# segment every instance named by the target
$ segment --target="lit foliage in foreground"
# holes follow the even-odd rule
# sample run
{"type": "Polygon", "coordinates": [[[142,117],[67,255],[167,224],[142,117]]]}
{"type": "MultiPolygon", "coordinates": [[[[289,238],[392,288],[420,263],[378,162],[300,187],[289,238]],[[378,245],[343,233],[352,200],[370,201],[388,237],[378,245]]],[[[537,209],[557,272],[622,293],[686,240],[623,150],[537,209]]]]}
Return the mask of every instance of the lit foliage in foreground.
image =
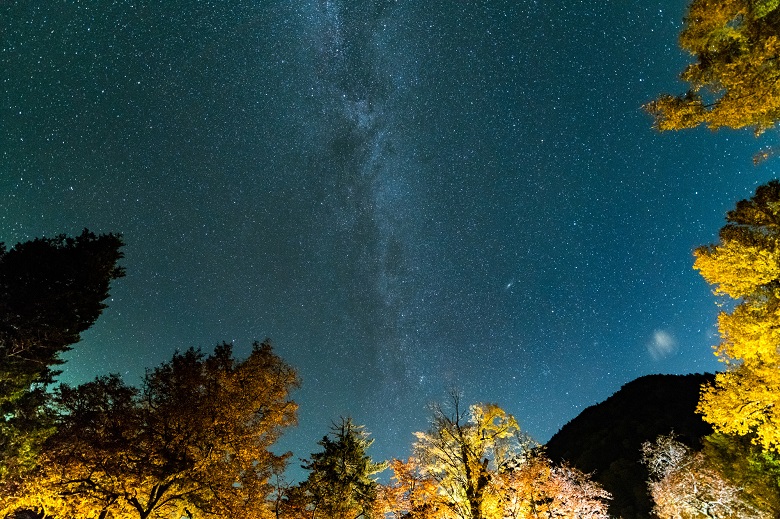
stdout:
{"type": "Polygon", "coordinates": [[[380,487],[377,500],[377,504],[382,514],[388,515],[394,519],[414,518],[437,519],[446,519],[448,510],[444,497],[440,495],[437,484],[435,480],[423,474],[415,457],[411,457],[405,461],[395,459],[390,462],[390,467],[394,475],[391,484],[380,487]]]}
{"type": "Polygon", "coordinates": [[[284,427],[294,424],[297,405],[288,399],[290,390],[298,384],[296,372],[273,353],[270,344],[255,344],[249,357],[241,362],[233,358],[231,345],[222,344],[208,357],[191,349],[147,373],[141,391],[125,385],[117,375],[103,377],[77,387],[62,386],[56,394],[57,432],[49,438],[36,475],[5,491],[0,502],[0,512],[28,509],[53,517],[170,518],[203,516],[260,518],[270,516],[267,499],[271,489],[268,481],[273,473],[282,469],[289,454],[279,456],[269,451],[284,427]]]}
{"type": "Polygon", "coordinates": [[[439,405],[433,406],[432,427],[428,432],[416,432],[417,441],[414,446],[414,452],[423,476],[436,482],[437,491],[444,496],[443,505],[449,509],[451,516],[463,519],[483,519],[483,504],[487,498],[492,475],[503,470],[523,452],[526,443],[516,420],[496,405],[488,404],[472,405],[467,412],[460,408],[459,396],[453,395],[453,414],[449,414],[439,405]]]}
{"type": "Polygon", "coordinates": [[[609,494],[580,471],[567,466],[554,466],[535,445],[522,435],[514,418],[493,404],[472,405],[468,414],[460,412],[457,397],[454,397],[454,414],[448,416],[441,408],[435,405],[431,431],[417,434],[418,440],[415,446],[415,455],[406,461],[394,460],[391,464],[394,474],[392,483],[381,489],[378,503],[380,510],[394,518],[437,519],[522,519],[558,517],[563,518],[606,519],[609,494]]]}
{"type": "MultiPolygon", "coordinates": [[[[605,519],[609,517],[607,501],[611,498],[609,493],[589,479],[588,475],[567,465],[556,466],[540,452],[535,451],[502,472],[492,474],[481,504],[481,517],[488,519],[543,519],[550,518],[605,519]]],[[[471,518],[470,511],[464,507],[459,507],[466,515],[461,515],[452,511],[457,508],[447,493],[442,491],[435,479],[427,476],[413,457],[406,461],[393,460],[391,467],[394,473],[393,481],[380,489],[377,509],[395,519],[413,518],[422,519],[436,519],[471,518]]]]}
{"type": "Polygon", "coordinates": [[[600,486],[591,480],[588,475],[568,465],[554,466],[551,460],[537,452],[525,459],[522,464],[496,475],[491,489],[492,505],[485,517],[492,519],[534,519],[549,518],[608,519],[608,501],[612,496],[600,486]]]}
{"type": "Polygon", "coordinates": [[[779,0],[692,0],[679,38],[680,46],[695,56],[696,62],[689,65],[680,76],[691,87],[683,96],[664,95],[644,107],[654,116],[656,128],[660,130],[677,130],[705,125],[712,129],[723,127],[736,128],[751,127],[758,134],[774,126],[780,115],[780,17],[779,0]]]}
{"type": "Polygon", "coordinates": [[[653,511],[660,519],[770,519],[773,515],[756,507],[742,489],[735,485],[710,463],[702,452],[691,452],[688,447],[677,441],[671,436],[661,436],[653,443],[647,442],[643,444],[643,458],[648,467],[651,478],[649,488],[655,505],[653,511]]]}
{"type": "Polygon", "coordinates": [[[736,486],[742,489],[744,493],[757,508],[768,511],[772,517],[780,517],[780,455],[771,451],[764,450],[758,445],[754,444],[749,436],[730,436],[719,433],[715,433],[703,438],[702,452],[708,463],[736,486]]]}
{"type": "Polygon", "coordinates": [[[714,385],[704,388],[698,409],[717,431],[728,434],[744,435],[755,434],[755,441],[765,449],[780,452],[780,355],[778,351],[780,323],[780,182],[773,181],[759,187],[752,199],[740,201],[734,210],[727,214],[727,225],[721,229],[719,244],[699,248],[695,252],[696,260],[694,266],[708,282],[715,285],[715,292],[741,301],[732,312],[722,312],[719,317],[719,328],[722,340],[715,353],[728,365],[727,370],[717,375],[714,385]]]}

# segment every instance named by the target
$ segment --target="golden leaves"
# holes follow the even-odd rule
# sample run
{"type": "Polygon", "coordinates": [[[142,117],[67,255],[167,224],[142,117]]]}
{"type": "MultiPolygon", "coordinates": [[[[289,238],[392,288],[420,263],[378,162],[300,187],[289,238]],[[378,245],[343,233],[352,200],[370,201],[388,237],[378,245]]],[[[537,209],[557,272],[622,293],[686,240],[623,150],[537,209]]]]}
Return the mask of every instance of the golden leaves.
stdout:
{"type": "Polygon", "coordinates": [[[405,462],[395,460],[390,463],[395,475],[390,485],[380,493],[385,512],[396,518],[409,517],[424,519],[518,519],[549,517],[575,517],[595,519],[606,519],[609,494],[580,471],[567,466],[555,466],[532,441],[522,434],[515,418],[493,403],[472,405],[467,413],[458,413],[458,399],[454,398],[455,413],[448,415],[438,406],[434,407],[433,425],[430,431],[416,433],[415,455],[405,462]]]}
{"type": "Polygon", "coordinates": [[[735,299],[751,295],[757,290],[780,276],[780,256],[776,248],[769,249],[729,240],[717,246],[701,247],[694,252],[696,259],[693,267],[710,283],[716,285],[715,293],[727,295],[735,299]]]}
{"type": "Polygon", "coordinates": [[[716,355],[729,366],[726,371],[718,374],[713,385],[703,389],[698,411],[720,432],[741,435],[755,435],[755,441],[765,449],[780,452],[780,315],[780,258],[778,214],[780,207],[780,182],[774,181],[758,188],[751,200],[743,200],[726,216],[729,224],[720,231],[721,243],[696,249],[694,266],[709,283],[715,285],[715,293],[742,300],[731,312],[722,312],[717,320],[722,342],[716,349],[716,355]]]}
{"type": "Polygon", "coordinates": [[[780,320],[780,308],[776,305],[743,303],[735,308],[732,313],[722,312],[718,318],[719,330],[723,341],[717,349],[717,354],[722,360],[735,359],[750,362],[764,360],[772,362],[777,358],[780,341],[780,328],[777,324],[780,320]]]}
{"type": "Polygon", "coordinates": [[[63,387],[55,397],[59,406],[58,430],[49,440],[34,480],[16,493],[28,501],[7,505],[13,507],[25,506],[49,510],[64,517],[96,517],[103,512],[114,518],[149,517],[183,517],[185,508],[203,515],[230,517],[265,517],[269,515],[267,497],[271,490],[269,478],[284,466],[288,454],[277,455],[269,450],[285,427],[295,422],[296,405],[289,399],[289,391],[299,383],[295,371],[274,354],[269,344],[256,344],[248,359],[234,360],[230,345],[222,344],[208,357],[195,350],[175,354],[172,360],[148,372],[140,391],[129,388],[116,376],[101,378],[75,388],[63,387]]]}
{"type": "MultiPolygon", "coordinates": [[[[694,267],[714,287],[714,293],[740,300],[731,312],[721,312],[718,318],[718,327],[722,341],[715,349],[716,356],[727,365],[726,371],[718,374],[713,385],[703,388],[698,410],[716,431],[728,434],[751,435],[765,450],[780,451],[780,182],[773,181],[758,187],[752,198],[738,202],[735,209],[727,213],[727,225],[720,230],[720,243],[696,249],[694,267]]],[[[767,45],[777,50],[778,38],[768,38],[767,45]]]]}
{"type": "Polygon", "coordinates": [[[380,485],[379,494],[377,500],[382,515],[388,514],[397,519],[405,517],[423,517],[427,519],[445,519],[449,516],[450,506],[447,496],[440,492],[436,480],[424,474],[417,459],[411,456],[407,461],[393,459],[390,463],[390,467],[394,474],[389,485],[380,485]]]}
{"type": "Polygon", "coordinates": [[[753,127],[755,133],[759,134],[773,126],[780,115],[780,72],[776,30],[772,27],[769,15],[777,8],[779,0],[765,0],[754,2],[743,0],[692,0],[680,36],[680,46],[696,57],[697,62],[689,65],[681,75],[681,79],[689,84],[689,92],[679,96],[664,95],[643,107],[655,118],[654,126],[659,130],[680,130],[705,125],[711,129],[753,127]]]}
{"type": "Polygon", "coordinates": [[[717,375],[714,386],[704,387],[698,409],[720,432],[740,435],[755,434],[757,443],[767,450],[780,451],[780,383],[780,372],[778,364],[762,362],[744,364],[717,375]]]}
{"type": "Polygon", "coordinates": [[[706,121],[707,113],[700,97],[692,93],[686,95],[677,97],[669,95],[663,95],[656,100],[646,104],[642,107],[654,117],[654,127],[661,131],[693,128],[706,121]]]}

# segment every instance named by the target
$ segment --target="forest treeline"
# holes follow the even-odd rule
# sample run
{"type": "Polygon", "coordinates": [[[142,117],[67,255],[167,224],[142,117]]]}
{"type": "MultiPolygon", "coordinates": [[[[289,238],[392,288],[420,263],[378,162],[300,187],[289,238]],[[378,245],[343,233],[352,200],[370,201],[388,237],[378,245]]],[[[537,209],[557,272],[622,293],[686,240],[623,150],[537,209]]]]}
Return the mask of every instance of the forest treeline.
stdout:
{"type": "MultiPolygon", "coordinates": [[[[284,478],[292,453],[278,454],[272,448],[286,428],[295,424],[297,407],[290,394],[300,383],[295,369],[275,354],[269,342],[255,343],[246,359],[236,359],[231,344],[219,344],[210,354],[190,348],[146,373],[139,387],[128,386],[118,375],[105,375],[75,387],[54,384],[61,357],[100,316],[112,282],[124,275],[120,235],[96,235],[86,230],[79,236],[38,239],[0,250],[0,340],[0,406],[0,515],[12,518],[247,518],[310,519],[394,517],[400,519],[606,518],[618,514],[633,519],[630,505],[610,506],[611,494],[597,482],[628,475],[615,463],[601,468],[597,479],[582,469],[604,431],[577,430],[589,444],[554,460],[521,430],[515,418],[494,403],[464,405],[457,393],[430,408],[430,428],[417,433],[408,458],[374,461],[368,452],[372,442],[367,430],[346,417],[335,423],[303,465],[310,475],[295,485],[284,478]],[[379,484],[376,474],[388,470],[387,484],[379,484]]],[[[633,446],[650,476],[642,491],[651,495],[654,513],[661,518],[769,518],[780,514],[780,462],[774,416],[777,382],[765,374],[777,374],[776,294],[780,279],[780,251],[774,215],[780,212],[780,182],[771,181],[729,213],[718,244],[697,249],[695,266],[720,290],[742,301],[719,319],[723,341],[716,352],[728,361],[729,368],[714,378],[705,377],[698,408],[716,432],[701,437],[645,432],[644,443],[633,446]]],[[[686,412],[641,405],[635,413],[656,425],[664,421],[660,416],[686,412]]],[[[588,420],[617,432],[622,411],[588,420]]],[[[645,397],[660,400],[644,386],[645,397]]],[[[626,443],[629,436],[610,440],[626,443]]]]}
{"type": "MultiPolygon", "coordinates": [[[[522,432],[513,416],[491,402],[466,405],[457,393],[430,408],[430,428],[416,434],[408,458],[379,461],[370,457],[371,437],[364,427],[347,418],[337,419],[304,463],[309,477],[300,483],[288,483],[283,475],[292,453],[278,454],[271,449],[286,429],[295,424],[297,405],[290,396],[300,382],[295,369],[277,355],[268,341],[254,344],[247,358],[236,358],[230,344],[219,344],[210,353],[191,348],[148,371],[139,386],[129,386],[118,375],[105,375],[75,387],[55,384],[62,356],[101,315],[113,281],[123,276],[121,235],[96,235],[86,230],[79,237],[40,238],[0,250],[0,516],[21,519],[220,518],[333,519],[441,519],[610,518],[610,494],[589,474],[563,460],[555,460],[522,432]],[[379,484],[376,474],[388,470],[388,484],[379,484]]],[[[696,249],[694,265],[719,298],[732,299],[717,318],[721,341],[714,349],[725,368],[702,386],[696,409],[713,430],[692,442],[671,433],[645,439],[636,451],[648,473],[646,490],[654,515],[662,519],[780,518],[780,182],[773,179],[729,211],[717,243],[696,249]]],[[[757,135],[774,128],[780,115],[780,0],[692,0],[685,19],[679,42],[695,59],[680,76],[690,87],[683,95],[663,95],[645,106],[660,131],[705,127],[752,128],[757,135]]],[[[756,162],[773,156],[774,148],[758,152],[756,162]]]]}
{"type": "Polygon", "coordinates": [[[553,464],[539,447],[523,434],[514,417],[492,403],[464,406],[456,393],[445,406],[431,406],[431,429],[418,433],[409,458],[376,463],[367,452],[372,442],[366,429],[346,417],[336,422],[304,464],[309,478],[297,484],[286,483],[284,473],[292,453],[276,454],[272,448],[285,429],[296,422],[297,407],[290,394],[300,384],[295,369],[275,354],[269,342],[255,343],[247,358],[237,359],[230,344],[219,344],[210,354],[194,349],[175,353],[170,360],[147,372],[138,388],[128,385],[117,375],[105,375],[78,386],[54,385],[61,354],[71,348],[104,310],[111,282],[123,275],[120,235],[96,235],[86,230],[77,237],[42,238],[0,250],[0,306],[0,369],[2,416],[0,420],[0,513],[3,517],[42,518],[302,518],[417,517],[437,518],[552,517],[606,517],[609,494],[582,472],[566,464],[553,464]],[[390,483],[381,486],[374,476],[385,469],[392,471],[390,483]]]}

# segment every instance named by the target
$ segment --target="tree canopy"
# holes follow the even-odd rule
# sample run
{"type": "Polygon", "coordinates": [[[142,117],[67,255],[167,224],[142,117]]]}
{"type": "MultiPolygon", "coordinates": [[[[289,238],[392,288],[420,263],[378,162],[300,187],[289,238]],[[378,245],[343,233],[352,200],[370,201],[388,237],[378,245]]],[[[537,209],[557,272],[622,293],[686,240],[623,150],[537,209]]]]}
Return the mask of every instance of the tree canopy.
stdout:
{"type": "Polygon", "coordinates": [[[714,385],[705,386],[698,409],[717,431],[728,434],[751,435],[765,449],[780,452],[780,355],[778,351],[780,322],[780,182],[775,180],[758,188],[754,196],[737,204],[736,208],[727,214],[727,224],[720,230],[720,243],[698,248],[695,252],[696,260],[694,266],[709,283],[715,285],[715,292],[740,301],[733,310],[720,312],[718,324],[722,340],[715,353],[727,366],[726,371],[717,374],[714,385]]]}
{"type": "Polygon", "coordinates": [[[513,416],[494,404],[474,404],[466,410],[461,407],[459,395],[452,395],[452,408],[450,413],[438,404],[432,407],[432,424],[429,431],[416,433],[417,440],[414,446],[414,452],[424,476],[435,481],[441,495],[446,497],[442,504],[448,508],[454,517],[462,519],[483,519],[484,504],[492,475],[514,461],[525,447],[518,423],[513,416]]]}
{"type": "Polygon", "coordinates": [[[342,418],[340,423],[332,425],[330,434],[323,437],[318,443],[322,447],[322,451],[313,453],[302,467],[310,471],[308,478],[301,485],[304,508],[310,513],[309,517],[325,519],[344,519],[371,518],[373,514],[378,485],[372,476],[387,468],[387,463],[375,463],[366,452],[373,442],[363,426],[354,424],[350,418],[342,418]]]}
{"type": "Polygon", "coordinates": [[[644,461],[648,466],[651,477],[649,484],[649,489],[655,503],[653,512],[662,519],[768,519],[773,516],[767,511],[757,507],[749,495],[727,478],[714,466],[703,452],[691,452],[687,446],[675,440],[673,436],[661,436],[653,443],[647,442],[643,445],[644,461]]]}
{"type": "Polygon", "coordinates": [[[91,326],[106,307],[110,283],[124,275],[124,269],[117,264],[121,257],[122,237],[114,234],[96,235],[84,229],[82,234],[74,238],[62,235],[52,238],[41,238],[18,244],[8,250],[0,243],[0,480],[32,467],[40,444],[51,431],[51,424],[43,412],[43,405],[46,399],[46,387],[57,373],[53,368],[62,363],[60,356],[80,339],[80,334],[91,326]]]}
{"type": "Polygon", "coordinates": [[[36,473],[4,497],[5,511],[23,508],[39,511],[42,515],[129,518],[216,516],[221,517],[265,517],[270,514],[267,499],[272,490],[269,479],[283,468],[289,455],[270,451],[283,429],[295,423],[297,406],[289,398],[290,391],[298,385],[297,373],[274,354],[269,343],[255,344],[248,358],[236,361],[230,344],[219,345],[210,356],[193,349],[174,355],[172,359],[146,374],[141,389],[126,386],[117,375],[104,376],[77,387],[61,386],[55,394],[56,432],[47,440],[36,473]]]}
{"type": "Polygon", "coordinates": [[[778,0],[693,0],[689,7],[679,39],[681,47],[693,55],[696,61],[688,66],[680,76],[689,86],[688,91],[680,95],[663,95],[644,107],[655,118],[655,127],[660,130],[677,130],[704,125],[712,129],[750,127],[758,134],[774,126],[780,115],[780,12],[778,0]]]}
{"type": "Polygon", "coordinates": [[[406,461],[394,460],[391,464],[394,474],[393,481],[382,489],[380,502],[383,511],[395,518],[433,519],[520,519],[562,517],[575,517],[591,519],[606,519],[609,494],[586,474],[565,464],[555,465],[534,442],[521,433],[517,420],[495,404],[475,404],[466,409],[461,408],[458,395],[452,395],[452,408],[449,412],[437,404],[432,407],[433,414],[429,431],[416,433],[417,441],[414,446],[414,455],[406,461]]]}

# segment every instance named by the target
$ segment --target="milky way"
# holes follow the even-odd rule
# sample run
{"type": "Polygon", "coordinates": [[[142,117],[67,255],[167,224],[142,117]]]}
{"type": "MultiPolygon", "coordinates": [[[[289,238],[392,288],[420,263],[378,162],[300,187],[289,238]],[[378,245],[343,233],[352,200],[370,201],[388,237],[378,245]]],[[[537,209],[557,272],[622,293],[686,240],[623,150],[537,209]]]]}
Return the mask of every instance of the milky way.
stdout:
{"type": "Polygon", "coordinates": [[[408,71],[396,67],[387,39],[399,15],[394,2],[366,2],[358,8],[346,6],[341,2],[323,1],[312,7],[310,37],[304,44],[313,50],[310,56],[315,72],[311,93],[319,111],[311,141],[307,145],[307,155],[313,167],[308,172],[320,190],[317,194],[321,218],[315,217],[316,226],[313,231],[313,254],[330,254],[329,262],[323,265],[333,278],[347,280],[339,289],[336,312],[350,341],[362,343],[368,364],[378,366],[392,401],[409,394],[399,390],[414,388],[418,376],[412,356],[423,353],[415,348],[411,311],[425,261],[413,247],[419,240],[418,228],[423,222],[420,208],[425,204],[417,186],[424,181],[424,171],[407,149],[403,140],[403,114],[398,113],[408,71]]]}
{"type": "Polygon", "coordinates": [[[681,91],[675,76],[689,59],[675,47],[686,2],[394,1],[206,2],[85,1],[77,2],[7,2],[0,6],[0,242],[82,230],[124,233],[127,276],[115,284],[107,311],[70,354],[61,379],[75,384],[106,372],[120,372],[131,382],[178,350],[232,340],[239,355],[248,353],[252,341],[270,337],[278,352],[301,373],[299,427],[287,434],[281,447],[306,457],[333,419],[349,414],[374,434],[377,457],[406,456],[415,431],[427,428],[426,404],[460,387],[467,402],[492,401],[515,414],[528,432],[543,441],[582,409],[605,398],[631,379],[652,372],[682,373],[714,370],[715,307],[710,290],[691,268],[693,248],[715,239],[726,210],[775,173],[773,160],[755,169],[749,159],[762,143],[738,132],[655,134],[640,106],[660,93],[681,91]]]}

